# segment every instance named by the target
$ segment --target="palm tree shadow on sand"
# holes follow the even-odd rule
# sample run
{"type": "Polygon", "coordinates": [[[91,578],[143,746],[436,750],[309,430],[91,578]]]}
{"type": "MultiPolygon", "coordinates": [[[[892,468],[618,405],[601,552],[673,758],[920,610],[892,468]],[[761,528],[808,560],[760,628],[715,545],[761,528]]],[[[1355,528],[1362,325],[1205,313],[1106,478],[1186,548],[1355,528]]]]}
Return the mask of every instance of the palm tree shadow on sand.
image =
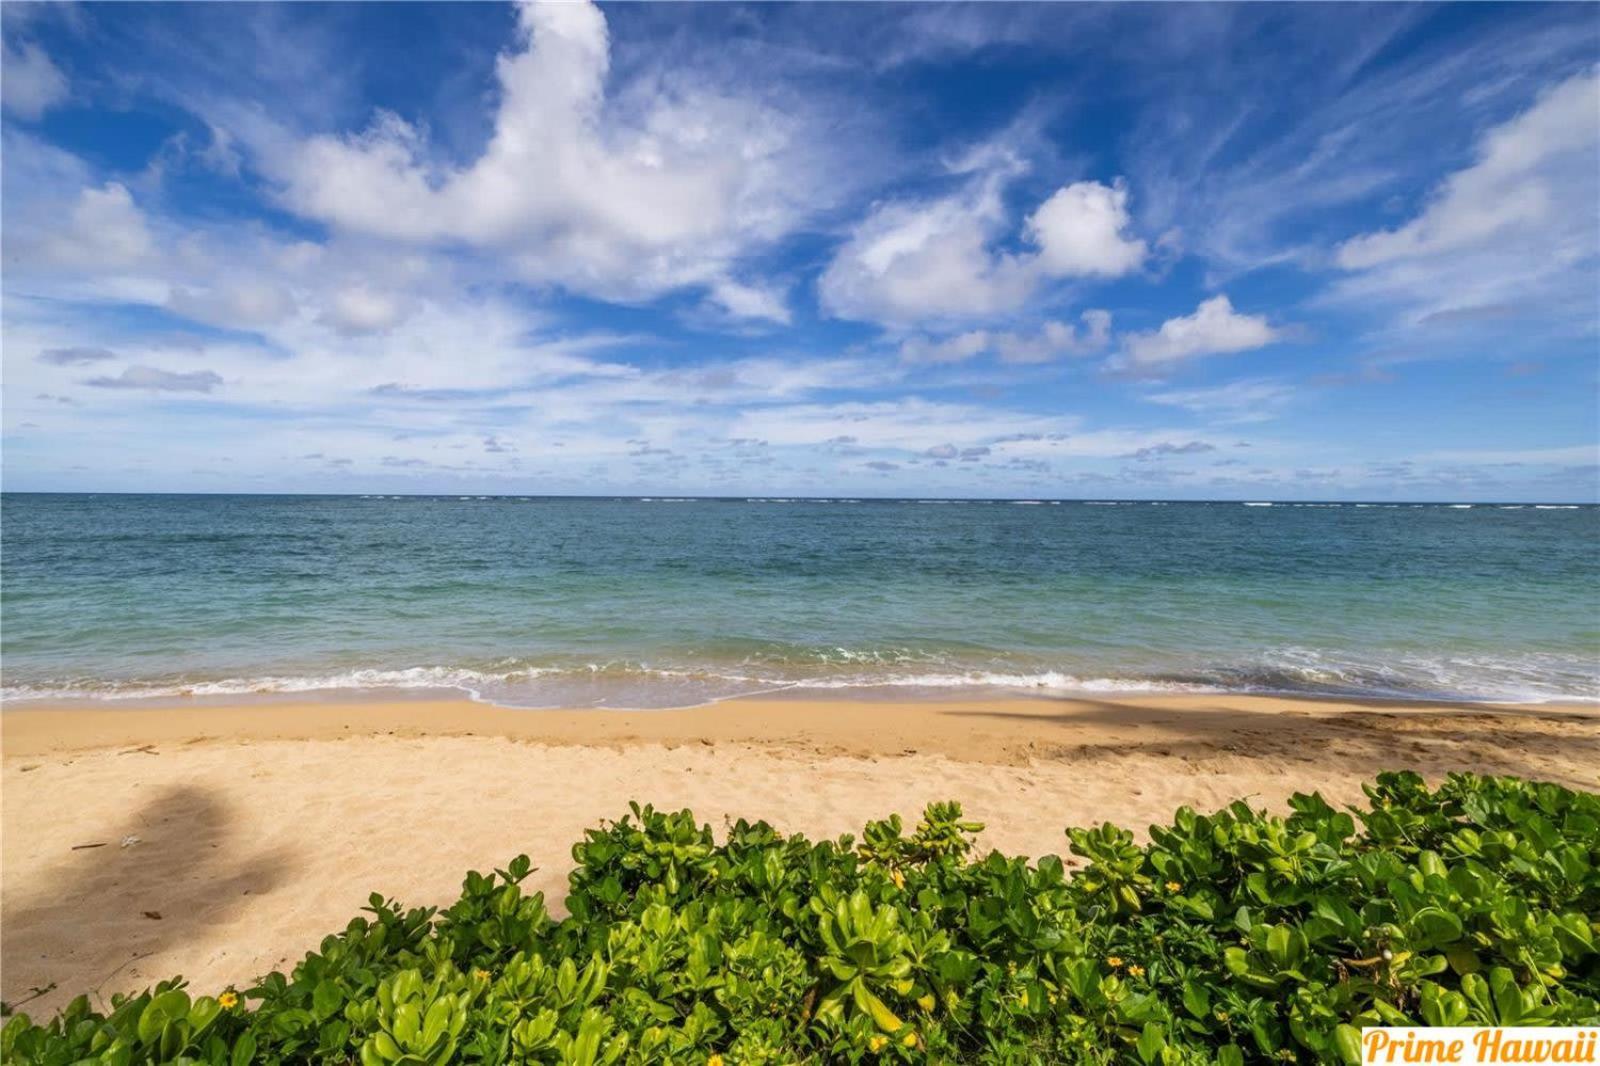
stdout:
{"type": "Polygon", "coordinates": [[[1574,751],[1593,751],[1592,765],[1600,766],[1600,715],[1545,711],[1490,704],[1459,704],[1443,712],[1400,703],[1366,701],[1357,709],[1322,715],[1280,710],[1251,710],[1220,703],[1214,708],[1139,707],[1120,702],[1073,696],[1070,709],[1054,715],[975,709],[947,710],[940,713],[962,717],[1054,721],[1063,728],[1063,741],[1047,755],[1059,761],[1080,761],[1136,752],[1189,760],[1226,760],[1241,754],[1369,777],[1384,769],[1414,769],[1432,776],[1454,771],[1515,775],[1593,791],[1596,776],[1551,772],[1550,764],[1572,758],[1574,751]],[[1134,732],[1138,738],[1096,739],[1094,726],[1134,732]],[[1542,730],[1518,729],[1514,722],[1531,719],[1555,727],[1542,730]],[[1072,737],[1072,730],[1087,728],[1087,737],[1072,737]]]}
{"type": "Polygon", "coordinates": [[[165,788],[119,823],[86,841],[61,840],[62,857],[34,884],[41,886],[19,900],[6,899],[1,922],[5,1001],[14,1005],[55,982],[55,991],[24,1008],[45,1007],[50,1014],[80,992],[106,1003],[111,991],[142,987],[168,974],[142,974],[138,961],[201,937],[208,927],[233,921],[252,898],[269,892],[285,878],[291,859],[289,848],[275,847],[250,854],[248,841],[239,840],[241,821],[208,789],[188,785],[165,788]],[[81,982],[85,973],[94,975],[87,987],[67,987],[81,982]]]}

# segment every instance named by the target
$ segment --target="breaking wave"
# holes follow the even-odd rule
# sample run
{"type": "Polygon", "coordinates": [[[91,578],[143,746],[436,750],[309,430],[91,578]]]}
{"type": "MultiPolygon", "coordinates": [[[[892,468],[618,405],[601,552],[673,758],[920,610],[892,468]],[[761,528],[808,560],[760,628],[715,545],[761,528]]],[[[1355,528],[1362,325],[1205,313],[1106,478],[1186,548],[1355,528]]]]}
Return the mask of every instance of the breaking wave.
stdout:
{"type": "Polygon", "coordinates": [[[1032,663],[963,663],[959,657],[901,649],[820,648],[729,663],[655,665],[626,661],[550,664],[509,661],[477,666],[438,665],[357,669],[319,673],[204,678],[180,676],[121,679],[63,678],[0,688],[0,699],[9,702],[40,700],[176,700],[397,691],[455,693],[477,701],[513,707],[669,708],[699,705],[734,698],[784,693],[823,692],[896,693],[985,690],[1000,693],[1061,695],[1105,693],[1236,693],[1496,703],[1600,702],[1600,666],[1581,657],[1536,654],[1517,657],[1400,655],[1368,660],[1306,648],[1288,647],[1269,651],[1256,660],[1172,669],[1153,668],[1113,673],[1032,663]]]}

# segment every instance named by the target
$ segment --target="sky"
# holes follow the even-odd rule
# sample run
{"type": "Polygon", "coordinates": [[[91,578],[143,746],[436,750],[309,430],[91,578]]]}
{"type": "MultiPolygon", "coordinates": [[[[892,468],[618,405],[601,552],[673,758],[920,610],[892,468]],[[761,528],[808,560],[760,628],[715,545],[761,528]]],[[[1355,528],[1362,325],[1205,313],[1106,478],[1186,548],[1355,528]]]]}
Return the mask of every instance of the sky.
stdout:
{"type": "Polygon", "coordinates": [[[4,4],[2,238],[3,482],[6,490],[1592,501],[1600,494],[1600,17],[1592,4],[1220,5],[4,4]]]}

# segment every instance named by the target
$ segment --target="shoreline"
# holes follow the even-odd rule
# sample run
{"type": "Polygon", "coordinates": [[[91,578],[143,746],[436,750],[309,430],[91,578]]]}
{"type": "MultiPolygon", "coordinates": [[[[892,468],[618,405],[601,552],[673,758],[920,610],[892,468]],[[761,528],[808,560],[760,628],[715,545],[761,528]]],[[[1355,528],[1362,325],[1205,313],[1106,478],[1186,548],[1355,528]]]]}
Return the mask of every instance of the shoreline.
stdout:
{"type": "MultiPolygon", "coordinates": [[[[74,691],[0,690],[0,711],[125,709],[163,711],[271,705],[384,705],[400,703],[470,704],[518,712],[558,712],[593,711],[640,713],[692,711],[727,703],[795,702],[885,704],[924,704],[966,700],[990,702],[1095,701],[1137,702],[1168,699],[1279,700],[1301,703],[1424,709],[1486,709],[1581,711],[1600,712],[1600,696],[1569,692],[1468,695],[1446,691],[1315,688],[1152,678],[1077,679],[1077,684],[1048,681],[1029,683],[1003,678],[966,680],[956,684],[942,679],[832,682],[828,681],[740,678],[744,689],[683,696],[685,702],[619,702],[615,694],[630,691],[626,682],[612,681],[614,692],[601,685],[595,698],[567,695],[548,702],[524,702],[524,698],[480,691],[474,684],[451,681],[421,684],[355,683],[312,684],[304,687],[277,687],[282,678],[267,677],[258,684],[235,679],[224,682],[197,682],[149,691],[74,691]]],[[[578,671],[576,680],[594,676],[578,671]]]]}
{"type": "Polygon", "coordinates": [[[102,999],[182,973],[197,991],[214,991],[287,966],[358,913],[372,890],[413,905],[448,905],[469,869],[488,870],[526,852],[537,869],[528,882],[560,914],[573,843],[599,821],[624,816],[630,801],[691,810],[717,830],[741,816],[818,839],[859,832],[864,822],[898,812],[912,822],[927,802],[956,798],[985,828],[979,845],[1022,855],[1067,854],[1064,827],[1112,821],[1141,833],[1183,805],[1211,811],[1238,799],[1281,812],[1293,793],[1319,791],[1333,804],[1353,802],[1380,769],[1415,769],[1433,780],[1458,770],[1517,774],[1593,791],[1600,787],[1600,711],[1588,706],[1425,705],[1192,694],[1179,696],[881,701],[773,699],[725,702],[682,711],[520,711],[459,700],[272,702],[160,709],[57,707],[0,712],[4,796],[0,832],[3,999],[15,1003],[37,987],[55,987],[23,1008],[38,1020],[95,988],[102,999]]]}
{"type": "Polygon", "coordinates": [[[520,708],[429,690],[396,694],[286,693],[129,701],[79,700],[11,702],[0,706],[0,756],[58,753],[162,741],[190,744],[252,740],[327,740],[380,735],[413,737],[486,736],[565,746],[723,742],[803,747],[823,740],[858,757],[884,754],[901,740],[918,736],[959,761],[1012,762],[1023,754],[1012,746],[1035,743],[1040,724],[1055,719],[1080,729],[1097,718],[1111,728],[1205,724],[1208,729],[1244,728],[1253,716],[1293,715],[1314,718],[1384,715],[1411,717],[1479,716],[1600,722],[1600,705],[1582,702],[1497,703],[1241,693],[1138,693],[992,696],[947,690],[926,694],[815,696],[815,690],[734,697],[678,708],[520,708]],[[971,744],[973,731],[954,727],[951,718],[990,717],[989,743],[971,744]]]}

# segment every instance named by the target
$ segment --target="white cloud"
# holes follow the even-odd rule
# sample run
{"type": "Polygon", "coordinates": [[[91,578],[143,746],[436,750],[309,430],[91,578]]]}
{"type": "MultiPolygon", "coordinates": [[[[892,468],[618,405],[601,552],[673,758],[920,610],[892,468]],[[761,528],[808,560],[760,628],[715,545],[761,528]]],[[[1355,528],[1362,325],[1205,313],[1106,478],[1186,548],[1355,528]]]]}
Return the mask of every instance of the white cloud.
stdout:
{"type": "Polygon", "coordinates": [[[819,297],[824,309],[842,318],[899,323],[977,317],[1017,309],[1033,291],[1035,276],[1013,255],[992,253],[988,246],[1001,225],[1002,211],[997,189],[991,187],[933,202],[882,204],[858,225],[818,282],[819,297]]]}
{"type": "Polygon", "coordinates": [[[140,262],[152,249],[152,240],[143,214],[135,204],[127,188],[120,183],[110,182],[99,188],[85,187],[67,209],[65,219],[35,218],[27,222],[17,238],[23,259],[37,258],[50,266],[71,269],[90,269],[101,272],[130,267],[140,262]]]}
{"type": "Polygon", "coordinates": [[[283,284],[263,279],[241,278],[234,280],[226,280],[204,288],[191,288],[180,285],[174,286],[167,302],[167,309],[196,321],[234,329],[255,329],[282,321],[294,313],[296,306],[295,300],[283,284]]]}
{"type": "Polygon", "coordinates": [[[1335,299],[1407,307],[1419,321],[1468,317],[1475,309],[1539,301],[1546,316],[1558,308],[1593,319],[1593,264],[1600,251],[1600,169],[1595,162],[1600,143],[1600,75],[1592,71],[1557,84],[1521,115],[1489,130],[1479,141],[1475,163],[1446,177],[1414,219],[1397,228],[1364,234],[1345,241],[1337,250],[1336,263],[1352,274],[1334,288],[1335,299]]]}
{"type": "Polygon", "coordinates": [[[49,110],[66,100],[69,94],[69,86],[66,77],[37,44],[27,43],[15,48],[8,40],[3,47],[3,61],[0,65],[0,94],[5,110],[21,118],[32,121],[39,119],[49,110]]]}
{"type": "Polygon", "coordinates": [[[1038,266],[1048,276],[1118,277],[1138,269],[1148,252],[1145,242],[1127,235],[1131,222],[1127,208],[1128,192],[1120,180],[1114,187],[1094,182],[1079,182],[1060,188],[1029,218],[1025,232],[1039,248],[1038,266]]]}
{"type": "Polygon", "coordinates": [[[386,332],[391,329],[405,317],[406,309],[402,301],[394,293],[375,289],[365,284],[358,283],[341,288],[332,293],[319,321],[346,335],[355,335],[386,332]]]}
{"type": "Polygon", "coordinates": [[[1152,392],[1142,396],[1146,401],[1167,406],[1175,406],[1204,417],[1227,423],[1249,423],[1273,420],[1295,396],[1295,390],[1288,383],[1263,379],[1250,379],[1214,386],[1152,392]]]}
{"type": "Polygon", "coordinates": [[[1226,295],[1220,294],[1201,303],[1192,315],[1168,319],[1157,331],[1125,334],[1122,341],[1122,351],[1113,361],[1113,368],[1137,371],[1158,371],[1195,357],[1241,351],[1261,347],[1280,339],[1281,335],[1264,317],[1237,313],[1226,295]]]}
{"type": "Polygon", "coordinates": [[[1003,362],[1015,364],[1044,363],[1065,356],[1079,356],[1103,350],[1109,342],[1111,325],[1110,312],[1092,308],[1081,315],[1082,328],[1056,320],[1045,322],[1037,332],[973,330],[938,340],[917,336],[902,342],[899,354],[904,363],[947,364],[962,362],[990,352],[1003,362]]]}
{"type": "Polygon", "coordinates": [[[607,94],[611,56],[606,19],[591,3],[530,3],[518,7],[517,40],[496,64],[501,99],[484,153],[463,167],[432,161],[425,133],[394,114],[382,114],[365,132],[354,136],[318,136],[292,146],[280,160],[264,152],[260,164],[279,180],[287,207],[350,232],[412,242],[460,242],[498,254],[526,281],[555,283],[604,298],[643,299],[683,286],[711,286],[715,300],[734,314],[782,319],[783,312],[771,296],[728,279],[735,258],[788,230],[818,186],[814,179],[824,152],[809,152],[801,118],[689,82],[684,74],[654,80],[648,92],[607,94]]]}
{"type": "Polygon", "coordinates": [[[759,319],[787,325],[792,321],[792,314],[782,291],[774,288],[741,283],[725,278],[712,283],[708,297],[730,316],[740,319],[759,319]]]}
{"type": "Polygon", "coordinates": [[[1464,248],[1479,246],[1503,232],[1535,226],[1570,225],[1573,220],[1560,211],[1562,192],[1551,187],[1552,179],[1566,176],[1546,173],[1548,164],[1567,160],[1593,171],[1595,162],[1593,149],[1600,137],[1600,77],[1590,73],[1562,83],[1521,116],[1489,132],[1481,143],[1477,163],[1448,177],[1419,216],[1399,229],[1366,234],[1347,241],[1338,249],[1337,264],[1353,271],[1407,259],[1457,252],[1464,248]]]}
{"type": "Polygon", "coordinates": [[[974,330],[937,340],[919,336],[910,338],[901,344],[899,351],[900,359],[906,363],[936,365],[959,363],[974,358],[991,350],[991,337],[988,331],[974,330]]]}
{"type": "Polygon", "coordinates": [[[1146,255],[1146,244],[1126,232],[1131,225],[1125,187],[1081,182],[1061,187],[1026,220],[1021,234],[1030,247],[1017,253],[994,249],[1007,227],[1001,188],[1020,168],[1008,158],[957,194],[932,201],[886,203],[875,208],[854,230],[818,281],[822,307],[840,317],[896,324],[957,320],[1012,312],[1022,307],[1042,283],[1052,279],[1122,276],[1138,268],[1146,255]]]}

